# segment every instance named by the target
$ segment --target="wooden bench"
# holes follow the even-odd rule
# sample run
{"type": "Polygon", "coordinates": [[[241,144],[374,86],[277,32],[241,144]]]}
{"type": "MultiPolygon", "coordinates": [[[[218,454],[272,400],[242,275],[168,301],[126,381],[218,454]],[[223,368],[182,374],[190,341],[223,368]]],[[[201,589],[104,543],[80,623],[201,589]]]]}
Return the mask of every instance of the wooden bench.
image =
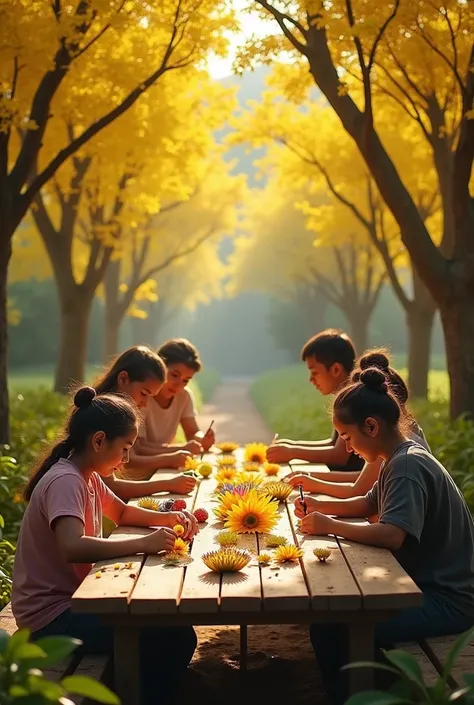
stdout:
{"type": "MultiPolygon", "coordinates": [[[[95,655],[85,655],[81,657],[73,654],[70,658],[61,663],[43,670],[46,679],[56,682],[67,676],[73,675],[87,676],[97,681],[105,682],[108,679],[110,683],[110,660],[107,656],[95,655]]],[[[12,636],[17,631],[17,627],[10,603],[0,611],[0,628],[12,636]]],[[[77,705],[85,705],[92,701],[79,696],[70,696],[70,699],[77,705]]]]}

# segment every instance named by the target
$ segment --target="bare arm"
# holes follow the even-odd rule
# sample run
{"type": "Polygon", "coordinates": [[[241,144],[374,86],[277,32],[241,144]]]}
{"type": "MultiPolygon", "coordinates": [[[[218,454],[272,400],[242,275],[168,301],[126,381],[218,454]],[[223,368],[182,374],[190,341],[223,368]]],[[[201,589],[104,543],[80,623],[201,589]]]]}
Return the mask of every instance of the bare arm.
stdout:
{"type": "Polygon", "coordinates": [[[407,534],[403,529],[393,525],[379,522],[366,525],[354,524],[334,519],[330,519],[330,531],[327,533],[332,533],[343,538],[365,544],[388,549],[393,551],[397,550],[402,546],[407,534]]]}
{"type": "Polygon", "coordinates": [[[280,463],[284,463],[294,459],[304,460],[313,463],[319,463],[329,465],[344,466],[347,462],[350,456],[347,450],[345,441],[339,437],[334,445],[316,448],[306,448],[302,446],[288,446],[281,444],[275,444],[270,446],[267,451],[267,457],[270,462],[280,463]]]}
{"type": "Polygon", "coordinates": [[[297,440],[283,439],[279,439],[274,443],[278,444],[282,444],[311,448],[325,447],[329,446],[334,445],[334,440],[330,437],[325,439],[315,441],[297,440]]]}
{"type": "Polygon", "coordinates": [[[374,508],[366,498],[362,496],[345,499],[324,500],[307,496],[305,497],[306,509],[306,513],[302,505],[301,499],[298,498],[295,503],[295,513],[300,518],[307,516],[314,512],[327,515],[357,518],[365,518],[373,513],[374,508]]]}
{"type": "Polygon", "coordinates": [[[314,494],[324,494],[335,498],[344,499],[356,497],[365,496],[373,486],[378,478],[381,462],[382,461],[378,460],[372,463],[367,463],[360,473],[338,473],[330,472],[325,474],[321,473],[324,479],[315,479],[314,476],[310,477],[306,477],[301,474],[295,474],[286,480],[295,487],[301,484],[305,492],[310,492],[314,494]],[[356,482],[333,482],[332,477],[334,474],[351,476],[356,475],[356,482]]]}
{"type": "Polygon", "coordinates": [[[137,498],[161,492],[174,492],[180,494],[187,494],[193,490],[197,481],[192,477],[181,474],[173,478],[163,479],[157,479],[146,481],[123,480],[113,476],[103,480],[108,486],[118,497],[126,502],[131,499],[137,498]]]}

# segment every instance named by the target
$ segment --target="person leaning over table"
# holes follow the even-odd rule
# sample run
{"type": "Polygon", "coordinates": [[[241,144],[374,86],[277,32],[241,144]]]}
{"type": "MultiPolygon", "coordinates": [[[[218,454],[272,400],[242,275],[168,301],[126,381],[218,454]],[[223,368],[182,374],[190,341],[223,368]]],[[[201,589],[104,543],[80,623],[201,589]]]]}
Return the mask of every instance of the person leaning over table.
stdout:
{"type": "MultiPolygon", "coordinates": [[[[114,629],[102,624],[97,614],[74,614],[70,609],[73,595],[90,571],[94,562],[139,554],[155,554],[173,549],[176,535],[171,528],[180,523],[185,529],[183,538],[191,539],[197,531],[196,519],[188,512],[157,512],[125,504],[103,482],[119,464],[127,462],[130,450],[137,436],[140,419],[138,410],[132,402],[116,394],[97,395],[92,387],[83,387],[74,396],[74,406],[61,439],[38,464],[29,481],[24,494],[27,505],[21,524],[14,563],[12,594],[12,609],[18,628],[31,630],[33,640],[55,635],[67,635],[82,640],[81,652],[113,655],[114,629]],[[112,540],[102,538],[102,515],[123,526],[160,527],[145,536],[112,540]]],[[[169,705],[177,700],[179,685],[192,658],[197,642],[193,627],[171,628],[143,628],[140,633],[140,652],[142,699],[143,705],[169,705]]]]}
{"type": "MultiPolygon", "coordinates": [[[[333,404],[333,424],[349,449],[354,451],[370,463],[380,457],[383,462],[378,480],[366,495],[346,500],[320,500],[306,496],[306,514],[299,499],[296,503],[296,514],[300,519],[303,533],[319,535],[334,534],[346,539],[391,550],[397,560],[423,593],[423,605],[402,610],[390,619],[375,626],[375,653],[381,648],[389,649],[399,643],[463,632],[474,625],[474,526],[472,517],[462,494],[445,468],[421,444],[409,439],[407,422],[383,372],[375,367],[362,371],[359,379],[339,392],[333,404]],[[380,517],[376,523],[362,525],[345,522],[327,515],[342,517],[367,517],[375,514],[380,517]]],[[[311,625],[310,637],[328,692],[335,704],[343,703],[347,695],[348,671],[338,672],[348,661],[348,641],[347,626],[338,624],[311,625]]]]}
{"type": "MultiPolygon", "coordinates": [[[[302,350],[301,357],[306,364],[310,373],[310,383],[325,396],[331,395],[347,383],[354,366],[356,356],[354,346],[350,338],[341,331],[333,329],[326,329],[307,341],[302,350]]],[[[267,458],[270,463],[286,463],[294,458],[316,463],[326,464],[331,470],[350,471],[361,471],[364,462],[353,453],[347,451],[345,443],[339,438],[336,429],[331,438],[319,441],[293,441],[286,439],[281,439],[271,444],[267,450],[267,458]]]]}
{"type": "MultiPolygon", "coordinates": [[[[303,490],[314,494],[318,493],[342,499],[364,495],[370,490],[378,477],[382,461],[380,457],[370,463],[366,463],[360,472],[338,472],[334,471],[330,473],[314,471],[306,474],[302,467],[286,476],[285,481],[296,487],[302,485],[303,490]]],[[[401,412],[407,422],[407,433],[409,437],[422,445],[426,450],[430,450],[423,431],[409,411],[406,406],[408,399],[408,389],[403,379],[395,369],[391,367],[387,351],[380,347],[363,354],[358,361],[358,369],[351,374],[351,382],[359,381],[361,372],[370,367],[379,368],[386,376],[389,384],[399,403],[401,412]]]]}
{"type": "MultiPolygon", "coordinates": [[[[140,409],[145,410],[151,398],[158,394],[166,379],[166,367],[164,362],[157,354],[145,346],[135,346],[125,351],[114,360],[100,379],[95,382],[94,386],[98,394],[110,393],[124,395],[130,397],[140,409]]],[[[122,479],[120,475],[124,472],[123,468],[118,468],[114,474],[104,480],[110,489],[124,501],[161,492],[169,492],[181,494],[187,494],[193,490],[196,484],[196,479],[181,473],[172,478],[160,478],[142,481],[122,479]]],[[[164,454],[160,457],[172,466],[178,462],[184,465],[185,459],[191,454],[187,451],[175,451],[168,454],[164,454]]]]}
{"type": "Polygon", "coordinates": [[[161,346],[158,353],[167,366],[167,380],[157,393],[150,399],[146,409],[145,422],[141,430],[127,467],[120,475],[125,479],[148,479],[157,468],[181,467],[185,464],[183,460],[177,460],[174,465],[169,465],[169,453],[185,453],[191,455],[198,455],[208,450],[215,441],[214,430],[210,430],[205,434],[200,430],[196,419],[197,415],[192,392],[187,386],[196,373],[201,370],[201,362],[197,348],[185,339],[171,339],[161,346]],[[187,440],[184,445],[172,444],[180,425],[187,440]]]}

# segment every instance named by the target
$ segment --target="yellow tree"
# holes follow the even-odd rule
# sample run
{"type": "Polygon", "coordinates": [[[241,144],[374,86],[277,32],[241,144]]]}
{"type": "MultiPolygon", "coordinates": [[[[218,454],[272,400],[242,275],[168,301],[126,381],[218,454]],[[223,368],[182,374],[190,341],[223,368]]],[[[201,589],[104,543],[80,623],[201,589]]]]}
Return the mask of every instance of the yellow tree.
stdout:
{"type": "MultiPolygon", "coordinates": [[[[365,232],[368,240],[382,257],[393,290],[405,312],[408,329],[408,364],[410,389],[413,396],[425,398],[427,394],[431,339],[435,309],[434,301],[410,261],[400,257],[404,249],[399,237],[399,231],[379,193],[365,164],[333,112],[320,101],[297,106],[282,100],[281,92],[276,87],[266,93],[261,103],[251,103],[249,112],[235,120],[236,131],[231,140],[249,141],[255,146],[272,145],[265,163],[275,167],[284,183],[290,186],[296,184],[312,192],[327,189],[330,200],[337,202],[342,208],[325,209],[332,222],[334,217],[355,219],[365,232]],[[408,288],[404,280],[407,265],[411,271],[411,281],[408,288]],[[316,134],[312,127],[316,122],[319,126],[316,134]]],[[[384,142],[392,155],[405,155],[397,161],[405,182],[414,196],[425,221],[431,217],[431,232],[435,232],[438,224],[432,217],[440,206],[434,169],[427,148],[399,110],[395,131],[392,120],[388,119],[383,131],[384,142]],[[416,158],[417,170],[413,169],[413,159],[416,158]]],[[[320,231],[333,232],[334,227],[324,225],[320,207],[315,210],[308,207],[305,212],[315,214],[309,225],[320,231]]]]}
{"type": "MultiPolygon", "coordinates": [[[[449,0],[441,5],[422,1],[398,0],[388,4],[375,0],[339,0],[329,3],[318,0],[276,3],[265,0],[256,0],[253,5],[260,8],[263,16],[272,22],[278,34],[269,47],[274,54],[286,49],[309,70],[309,75],[324,95],[357,147],[400,230],[402,239],[419,274],[439,307],[444,330],[451,387],[451,414],[456,416],[464,412],[474,414],[474,324],[470,326],[474,275],[474,243],[471,236],[474,224],[474,212],[470,187],[474,150],[474,41],[474,18],[470,4],[460,0],[449,0]],[[423,120],[430,131],[435,123],[428,116],[429,104],[419,105],[434,93],[449,116],[452,127],[452,169],[446,178],[450,185],[452,219],[449,214],[450,236],[438,248],[432,239],[415,201],[403,181],[392,158],[382,142],[374,89],[381,82],[390,81],[381,65],[398,78],[402,74],[401,86],[410,85],[411,96],[417,96],[413,114],[423,120]],[[429,59],[428,68],[439,62],[442,71],[424,71],[425,61],[420,65],[420,46],[429,59]],[[356,82],[362,86],[362,91],[352,89],[356,82]]],[[[248,43],[242,61],[244,65],[263,52],[268,61],[268,45],[248,43]]],[[[446,132],[446,122],[432,137],[436,140],[446,132]]],[[[396,88],[397,97],[405,101],[401,88],[396,88]]]]}
{"type": "MultiPolygon", "coordinates": [[[[114,250],[119,247],[122,235],[127,237],[127,230],[141,228],[150,216],[159,211],[161,199],[186,198],[195,180],[200,178],[207,153],[213,146],[213,132],[229,114],[232,104],[228,91],[210,83],[206,75],[194,71],[191,75],[184,73],[163,77],[152,95],[146,96],[124,116],[93,140],[61,168],[45,188],[37,194],[31,211],[44,241],[53,269],[59,297],[61,317],[60,347],[54,387],[59,391],[67,390],[73,380],[83,379],[85,362],[88,322],[94,294],[103,279],[114,250]],[[77,261],[77,244],[87,256],[86,261],[77,261]]],[[[57,125],[57,135],[61,135],[61,127],[73,135],[76,127],[66,120],[72,119],[65,111],[57,125]]],[[[89,115],[94,106],[89,103],[92,91],[85,106],[89,115]]]]}
{"type": "MultiPolygon", "coordinates": [[[[243,199],[244,183],[243,177],[230,176],[231,165],[224,163],[221,152],[217,152],[204,163],[204,170],[188,199],[166,203],[158,213],[151,215],[144,225],[129,229],[120,238],[121,244],[109,263],[104,283],[105,301],[105,332],[104,351],[108,358],[117,352],[119,331],[123,319],[134,307],[135,315],[144,309],[139,306],[137,311],[136,302],[146,298],[149,291],[154,299],[156,290],[158,294],[154,308],[156,317],[166,304],[170,311],[171,292],[175,285],[178,273],[182,277],[184,271],[195,274],[188,278],[200,281],[203,268],[195,263],[196,257],[206,242],[208,246],[205,251],[209,254],[212,248],[217,252],[223,236],[228,235],[235,230],[238,203],[243,199]],[[170,277],[165,274],[170,268],[174,274],[170,277]],[[168,292],[167,298],[163,292],[168,292]]],[[[183,281],[179,287],[186,300],[195,300],[195,291],[187,292],[183,281]]]]}
{"type": "Polygon", "coordinates": [[[326,213],[323,233],[318,229],[316,212],[312,216],[314,229],[309,229],[301,209],[295,208],[295,196],[301,201],[308,195],[303,191],[294,191],[273,177],[263,190],[254,190],[247,204],[243,227],[244,235],[237,240],[234,254],[231,260],[234,290],[254,290],[272,293],[275,297],[295,302],[307,319],[306,306],[317,307],[322,299],[330,302],[344,313],[357,348],[360,352],[368,347],[369,323],[384,281],[385,274],[378,256],[357,223],[344,213],[344,208],[323,205],[328,201],[323,193],[312,197],[313,204],[319,202],[315,208],[331,210],[334,217],[331,225],[326,213]]]}
{"type": "Polygon", "coordinates": [[[233,25],[224,4],[210,0],[168,0],[158,3],[142,3],[137,0],[77,0],[71,3],[64,0],[15,1],[0,5],[0,47],[3,55],[0,70],[0,442],[8,440],[8,396],[6,370],[7,342],[6,312],[7,308],[6,283],[14,233],[37,194],[68,158],[75,154],[96,135],[124,113],[166,73],[202,62],[210,49],[221,53],[225,46],[222,29],[233,25]],[[86,117],[70,140],[66,139],[40,168],[35,170],[43,143],[48,137],[48,126],[59,105],[74,105],[67,99],[81,91],[85,95],[101,85],[103,112],[86,117]],[[119,70],[110,70],[111,63],[119,70]]]}

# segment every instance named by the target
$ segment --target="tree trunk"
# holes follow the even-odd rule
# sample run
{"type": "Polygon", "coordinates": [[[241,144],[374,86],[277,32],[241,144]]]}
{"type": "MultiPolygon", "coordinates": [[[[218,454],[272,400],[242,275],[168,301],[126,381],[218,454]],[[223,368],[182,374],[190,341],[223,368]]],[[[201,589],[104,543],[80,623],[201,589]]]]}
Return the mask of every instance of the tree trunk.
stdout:
{"type": "Polygon", "coordinates": [[[473,296],[464,296],[450,301],[449,305],[440,307],[440,311],[443,327],[446,348],[448,369],[451,385],[450,411],[452,418],[456,418],[462,414],[467,414],[470,418],[474,417],[474,317],[472,313],[473,296]]]}
{"type": "Polygon", "coordinates": [[[11,240],[7,239],[1,244],[0,251],[0,444],[7,444],[9,440],[10,427],[9,422],[8,372],[8,323],[7,319],[8,303],[8,293],[7,288],[8,268],[11,255],[11,240]]]}
{"type": "Polygon", "coordinates": [[[353,311],[344,309],[344,313],[348,321],[351,333],[351,337],[358,357],[368,349],[369,334],[370,314],[364,311],[353,311]]]}
{"type": "Polygon", "coordinates": [[[428,378],[430,367],[431,343],[435,309],[426,310],[419,306],[413,303],[406,316],[408,335],[408,385],[410,392],[410,397],[415,398],[426,399],[428,395],[428,378]]]}
{"type": "Polygon", "coordinates": [[[87,345],[88,325],[92,304],[93,296],[78,295],[77,289],[72,295],[60,295],[60,343],[59,356],[56,368],[55,382],[54,387],[55,391],[62,393],[68,393],[74,385],[84,382],[85,378],[86,353],[87,345]]]}
{"type": "Polygon", "coordinates": [[[113,260],[109,262],[104,280],[105,299],[104,314],[105,319],[104,334],[104,360],[107,361],[118,353],[119,337],[120,329],[122,318],[120,311],[120,293],[119,289],[120,279],[120,260],[113,260]]]}

